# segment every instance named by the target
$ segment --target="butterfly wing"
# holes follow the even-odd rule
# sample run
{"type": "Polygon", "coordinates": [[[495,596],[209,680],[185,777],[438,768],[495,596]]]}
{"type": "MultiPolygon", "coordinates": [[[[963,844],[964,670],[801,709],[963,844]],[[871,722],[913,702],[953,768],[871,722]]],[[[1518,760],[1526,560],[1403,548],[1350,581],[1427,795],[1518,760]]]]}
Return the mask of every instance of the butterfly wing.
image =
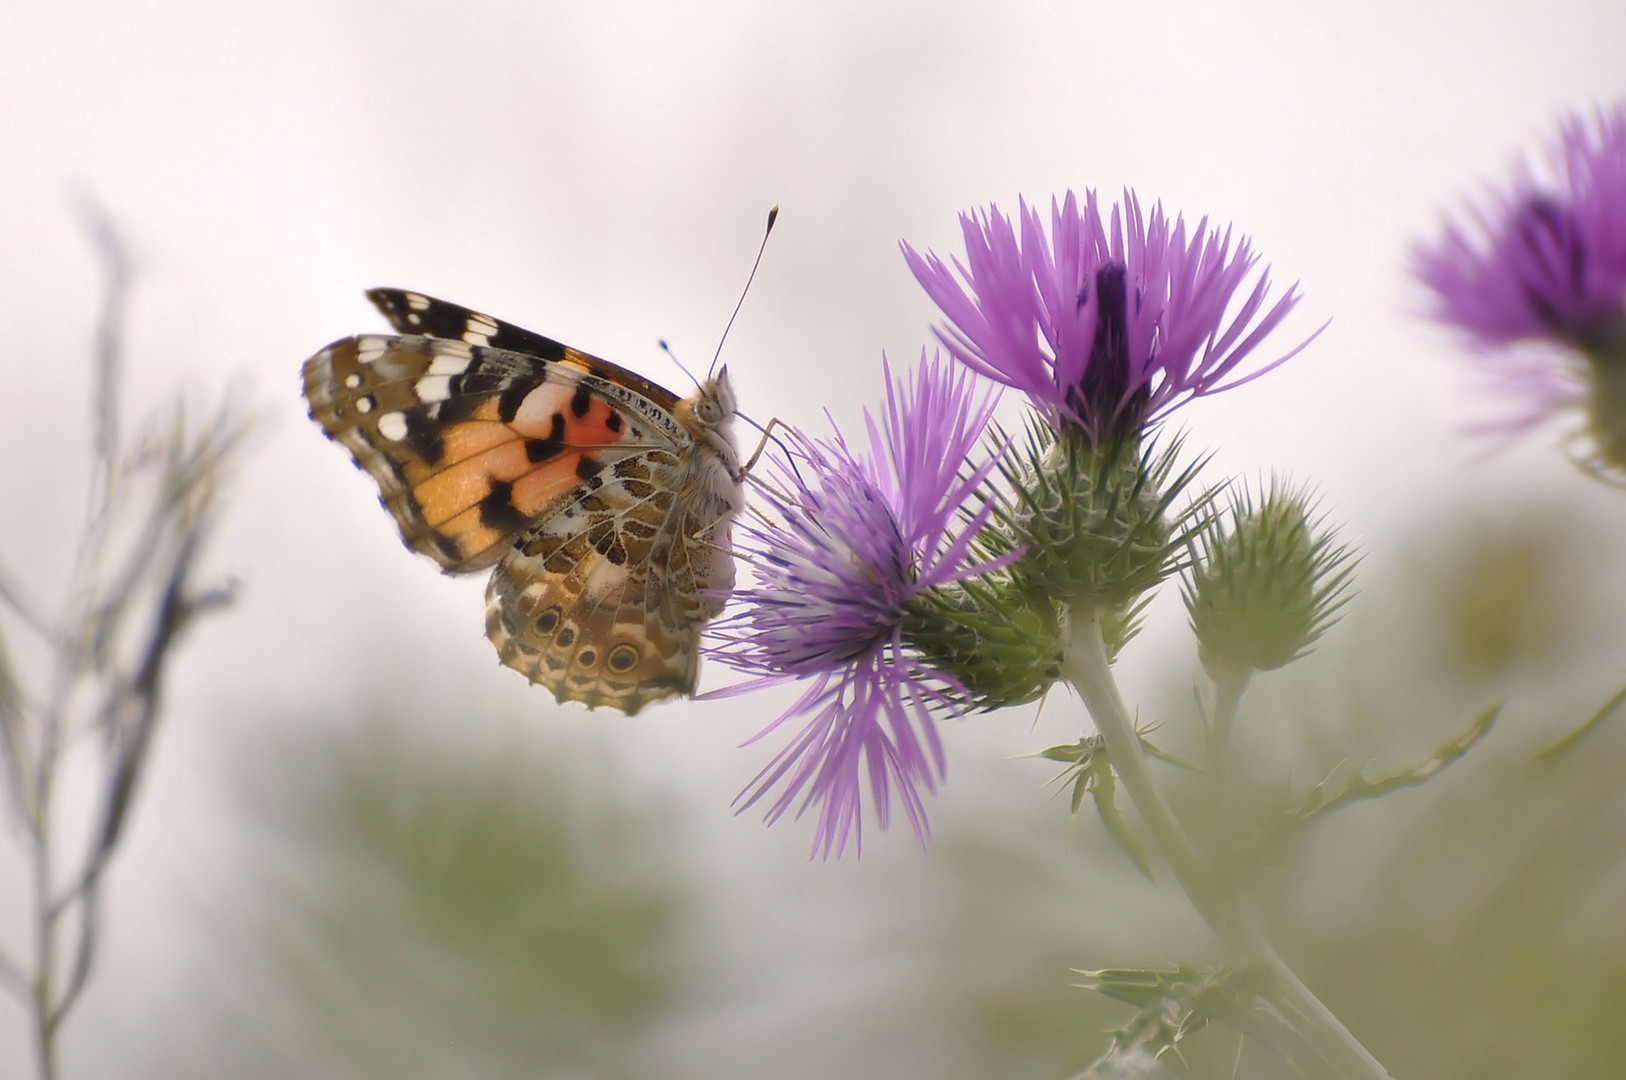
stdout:
{"type": "Polygon", "coordinates": [[[459,340],[472,345],[489,346],[546,358],[560,359],[568,346],[540,334],[518,327],[477,311],[411,291],[389,288],[377,288],[366,291],[367,296],[399,334],[428,336],[449,340],[459,340]]]}
{"type": "Polygon", "coordinates": [[[362,336],[339,341],[313,356],[304,367],[305,390],[313,418],[372,476],[407,545],[454,572],[472,571],[496,562],[519,534],[553,504],[608,464],[651,447],[674,449],[685,436],[665,408],[596,375],[568,348],[558,360],[438,338],[362,336]]]}
{"type": "Polygon", "coordinates": [[[667,389],[624,368],[577,350],[550,338],[462,306],[414,292],[390,288],[376,288],[366,292],[369,299],[400,334],[433,337],[521,353],[550,362],[566,360],[593,375],[630,390],[670,412],[679,398],[667,389]]]}
{"type": "Polygon", "coordinates": [[[528,531],[495,569],[487,592],[487,631],[503,662],[552,690],[560,700],[611,706],[632,715],[648,702],[695,690],[700,628],[719,611],[733,580],[733,561],[727,550],[730,504],[700,490],[690,471],[693,461],[665,451],[652,451],[624,460],[602,472],[528,531]]]}

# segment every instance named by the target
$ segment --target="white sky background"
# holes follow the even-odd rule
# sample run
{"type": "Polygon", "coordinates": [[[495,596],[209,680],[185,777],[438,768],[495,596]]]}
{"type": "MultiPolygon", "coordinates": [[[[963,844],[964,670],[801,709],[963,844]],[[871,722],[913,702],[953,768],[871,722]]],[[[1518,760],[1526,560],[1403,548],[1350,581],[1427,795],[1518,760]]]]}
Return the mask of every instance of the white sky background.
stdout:
{"type": "MultiPolygon", "coordinates": [[[[958,251],[958,211],[1093,186],[1114,197],[1124,184],[1193,218],[1208,214],[1251,235],[1282,285],[1299,280],[1306,298],[1277,349],[1333,318],[1322,340],[1269,379],[1181,413],[1193,446],[1215,448],[1217,472],[1309,478],[1374,559],[1406,516],[1438,498],[1580,487],[1541,439],[1479,464],[1456,430],[1484,410],[1447,341],[1407,315],[1406,245],[1481,177],[1494,177],[1564,109],[1626,92],[1626,11],[1614,0],[1562,3],[943,4],[57,3],[11,0],[0,13],[0,553],[52,599],[59,594],[84,479],[89,341],[101,282],[71,204],[79,189],[103,203],[135,253],[128,396],[132,418],[181,389],[201,405],[233,386],[264,420],[213,550],[213,567],[242,581],[242,603],[187,644],[136,832],[114,871],[113,932],[96,988],[66,1034],[74,1075],[114,1075],[123,1048],[150,1038],[133,1017],[120,1027],[118,997],[178,978],[185,900],[208,887],[206,817],[229,809],[220,744],[270,717],[340,717],[371,700],[382,670],[401,700],[437,705],[471,739],[488,707],[659,749],[645,779],[672,772],[714,815],[721,844],[747,845],[792,879],[867,872],[799,863],[810,829],[728,817],[727,801],[767,756],[733,749],[773,704],[673,705],[632,720],[567,713],[494,663],[482,634],[481,583],[446,581],[403,551],[369,484],[305,419],[298,364],[330,339],[384,327],[361,295],[372,285],[406,286],[473,305],[681,387],[655,342],[664,336],[693,367],[705,365],[746,273],[768,206],[781,205],[781,221],[725,354],[746,412],[820,428],[824,406],[847,422],[881,393],[880,353],[907,362],[928,342],[933,310],[904,267],[896,242],[958,251]]],[[[1167,606],[1143,649],[1124,661],[1131,692],[1179,642],[1178,612],[1167,606]]],[[[20,1011],[0,1002],[0,1076],[22,1075],[20,1011]]],[[[15,849],[0,856],[0,906],[21,902],[15,849]]],[[[907,836],[871,834],[872,849],[911,847],[907,836]]],[[[1056,709],[1054,734],[1077,731],[1079,715],[1056,709]]],[[[16,915],[0,910],[0,933],[16,942],[16,915]]]]}

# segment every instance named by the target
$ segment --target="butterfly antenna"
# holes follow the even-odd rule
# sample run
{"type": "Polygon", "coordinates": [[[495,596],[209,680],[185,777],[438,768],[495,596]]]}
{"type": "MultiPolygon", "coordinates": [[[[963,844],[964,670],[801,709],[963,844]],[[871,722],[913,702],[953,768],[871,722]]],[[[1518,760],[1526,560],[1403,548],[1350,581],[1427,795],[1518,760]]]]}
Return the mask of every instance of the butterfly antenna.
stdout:
{"type": "Polygon", "coordinates": [[[763,237],[746,284],[722,334],[708,372],[708,377],[714,372],[726,338],[742,306],[762,259],[768,238],[776,222],[779,209],[775,204],[769,212],[763,237]]]}
{"type": "Polygon", "coordinates": [[[665,339],[660,339],[658,343],[659,347],[689,380],[699,389],[701,385],[700,381],[692,373],[677,357],[673,350],[665,339]]]}

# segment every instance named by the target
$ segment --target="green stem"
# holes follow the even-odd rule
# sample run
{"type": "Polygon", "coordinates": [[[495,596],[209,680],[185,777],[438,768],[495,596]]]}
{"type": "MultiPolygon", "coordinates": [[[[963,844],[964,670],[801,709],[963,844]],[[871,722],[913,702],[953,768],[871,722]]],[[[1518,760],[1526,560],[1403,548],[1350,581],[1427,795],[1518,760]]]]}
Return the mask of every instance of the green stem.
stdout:
{"type": "Polygon", "coordinates": [[[1223,672],[1214,678],[1215,696],[1213,715],[1208,729],[1206,773],[1214,812],[1219,813],[1225,787],[1230,739],[1239,710],[1241,699],[1251,677],[1251,671],[1223,672]]]}
{"type": "Polygon", "coordinates": [[[1389,1074],[1303,983],[1266,941],[1257,916],[1198,856],[1152,775],[1131,717],[1112,674],[1098,611],[1074,609],[1069,616],[1068,643],[1062,662],[1063,675],[1077,688],[1106,744],[1113,767],[1133,800],[1152,838],[1192,904],[1224,944],[1240,956],[1271,971],[1281,1007],[1301,1019],[1303,1032],[1338,1076],[1353,1080],[1390,1080],[1389,1074]]]}
{"type": "Polygon", "coordinates": [[[1214,681],[1216,691],[1214,711],[1210,732],[1209,752],[1212,756],[1223,758],[1233,731],[1242,696],[1250,680],[1251,672],[1232,673],[1222,672],[1214,681]]]}
{"type": "Polygon", "coordinates": [[[1217,897],[1211,895],[1207,874],[1162,792],[1155,783],[1128,711],[1112,675],[1098,612],[1083,613],[1076,610],[1069,615],[1068,641],[1062,660],[1062,674],[1080,693],[1106,744],[1111,763],[1137,807],[1156,844],[1181,885],[1207,917],[1208,910],[1218,910],[1217,897]]]}

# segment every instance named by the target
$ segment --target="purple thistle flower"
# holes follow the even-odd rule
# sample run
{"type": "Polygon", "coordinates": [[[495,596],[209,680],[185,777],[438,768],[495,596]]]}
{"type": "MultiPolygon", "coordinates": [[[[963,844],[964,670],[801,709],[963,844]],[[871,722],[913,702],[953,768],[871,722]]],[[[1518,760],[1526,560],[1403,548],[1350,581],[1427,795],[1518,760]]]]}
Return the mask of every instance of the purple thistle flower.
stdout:
{"type": "Polygon", "coordinates": [[[1510,436],[1524,432],[1566,408],[1585,405],[1597,463],[1617,470],[1626,464],[1626,391],[1622,378],[1626,347],[1626,103],[1587,117],[1572,113],[1560,121],[1559,138],[1548,151],[1546,177],[1539,177],[1527,159],[1517,163],[1510,188],[1492,192],[1486,205],[1467,207],[1466,221],[1448,219],[1440,239],[1413,249],[1413,273],[1431,292],[1430,316],[1463,331],[1476,349],[1501,353],[1485,370],[1494,391],[1515,405],[1509,414],[1476,426],[1481,432],[1510,436]]]}
{"type": "Polygon", "coordinates": [[[1261,314],[1270,287],[1268,268],[1261,271],[1239,308],[1227,314],[1258,260],[1245,237],[1232,246],[1231,231],[1209,230],[1206,217],[1188,234],[1182,217],[1170,223],[1158,203],[1147,218],[1132,191],[1110,211],[1110,228],[1104,223],[1094,191],[1087,191],[1083,211],[1071,190],[1059,206],[1052,198],[1050,231],[1047,237],[1039,211],[1021,201],[1016,224],[995,208],[960,215],[967,259],[950,267],[936,255],[901,245],[913,273],[950,321],[935,331],[952,355],[977,372],[1024,392],[1055,427],[1081,427],[1095,445],[1131,438],[1187,398],[1229,390],[1296,356],[1316,335],[1276,359],[1237,378],[1234,370],[1299,302],[1294,287],[1261,314]]]}
{"type": "Polygon", "coordinates": [[[923,590],[963,580],[1007,561],[966,566],[969,544],[990,513],[987,507],[966,522],[960,510],[994,462],[963,476],[961,470],[988,422],[997,394],[977,394],[970,374],[924,358],[912,378],[888,379],[887,405],[879,422],[866,412],[868,454],[856,454],[841,435],[820,441],[792,431],[790,461],[776,464],[773,480],[753,479],[762,509],[739,523],[741,555],[751,568],[755,583],[735,593],[733,613],[714,626],[714,657],[755,678],[717,693],[730,695],[786,681],[804,681],[808,688],[785,713],[749,741],[759,740],[797,716],[810,719],[741,794],[742,810],[777,792],[766,815],[770,824],[795,807],[797,815],[818,807],[813,852],[840,856],[850,837],[860,853],[864,779],[883,829],[896,797],[923,845],[929,829],[920,791],[934,792],[946,771],[934,713],[964,708],[956,680],[923,661],[903,640],[908,602],[923,590]]]}
{"type": "Polygon", "coordinates": [[[1617,341],[1626,329],[1626,103],[1607,111],[1600,107],[1590,122],[1575,113],[1562,119],[1558,143],[1549,150],[1550,184],[1539,181],[1526,161],[1518,163],[1510,190],[1492,193],[1489,206],[1468,206],[1467,222],[1447,220],[1443,236],[1433,244],[1419,245],[1413,253],[1413,272],[1433,293],[1432,317],[1465,330],[1476,345],[1494,347],[1523,342],[1553,342],[1585,348],[1617,341]]]}

